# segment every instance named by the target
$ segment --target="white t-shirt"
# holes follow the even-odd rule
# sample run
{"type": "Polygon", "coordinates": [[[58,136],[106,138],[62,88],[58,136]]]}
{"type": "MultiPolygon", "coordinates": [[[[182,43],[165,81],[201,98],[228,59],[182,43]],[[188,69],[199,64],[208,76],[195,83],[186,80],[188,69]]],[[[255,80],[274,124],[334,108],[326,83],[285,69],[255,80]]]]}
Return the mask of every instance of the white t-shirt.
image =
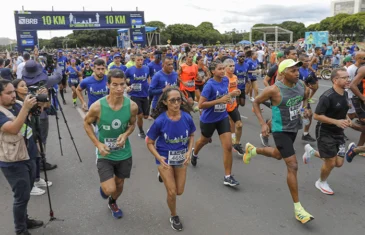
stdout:
{"type": "Polygon", "coordinates": [[[263,62],[264,61],[264,57],[265,53],[263,50],[261,50],[257,51],[258,58],[257,56],[257,58],[259,62],[263,62]]]}
{"type": "MultiPolygon", "coordinates": [[[[355,78],[355,74],[358,68],[355,64],[352,65],[347,68],[348,75],[349,73],[350,81],[351,81],[355,78]]],[[[352,98],[354,95],[352,91],[350,90],[352,89],[347,89],[348,94],[349,98],[352,98]]]]}
{"type": "Polygon", "coordinates": [[[17,67],[16,76],[17,74],[17,79],[22,79],[22,72],[24,68],[26,62],[21,62],[17,67]]]}

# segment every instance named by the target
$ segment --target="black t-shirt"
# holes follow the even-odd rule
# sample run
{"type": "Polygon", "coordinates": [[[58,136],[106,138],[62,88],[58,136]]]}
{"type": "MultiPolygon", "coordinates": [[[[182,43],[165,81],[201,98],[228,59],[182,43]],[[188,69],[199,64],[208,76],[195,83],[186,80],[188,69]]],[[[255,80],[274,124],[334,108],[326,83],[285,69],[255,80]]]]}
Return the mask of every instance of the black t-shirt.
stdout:
{"type": "Polygon", "coordinates": [[[271,85],[275,83],[276,78],[278,69],[278,65],[276,64],[272,66],[269,70],[267,74],[268,77],[270,77],[269,85],[271,85]]]}
{"type": "MultiPolygon", "coordinates": [[[[338,120],[345,119],[349,108],[349,104],[347,92],[345,91],[343,96],[339,94],[332,88],[325,92],[321,95],[315,111],[316,115],[323,115],[330,118],[338,120]]],[[[316,127],[320,127],[320,131],[329,132],[333,134],[343,134],[343,129],[336,126],[336,125],[318,122],[316,127]]]]}

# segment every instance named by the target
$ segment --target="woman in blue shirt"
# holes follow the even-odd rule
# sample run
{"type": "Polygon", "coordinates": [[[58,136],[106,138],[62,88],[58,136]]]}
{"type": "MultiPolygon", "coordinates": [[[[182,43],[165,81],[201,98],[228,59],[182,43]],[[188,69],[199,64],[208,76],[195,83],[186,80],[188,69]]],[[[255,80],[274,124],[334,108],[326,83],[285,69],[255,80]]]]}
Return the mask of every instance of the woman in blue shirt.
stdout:
{"type": "Polygon", "coordinates": [[[210,141],[215,130],[217,130],[222,145],[223,151],[224,168],[225,170],[224,185],[235,186],[240,184],[231,176],[232,160],[232,143],[229,119],[225,104],[232,101],[232,98],[240,95],[240,90],[237,89],[228,94],[228,87],[229,81],[227,77],[225,77],[225,68],[222,62],[217,60],[210,64],[210,69],[214,76],[206,82],[200,97],[198,107],[203,110],[200,118],[201,138],[196,142],[195,147],[192,152],[191,162],[193,166],[196,166],[199,151],[210,141]]]}
{"type": "Polygon", "coordinates": [[[183,101],[183,94],[176,88],[167,88],[162,94],[152,115],[155,120],[148,131],[146,140],[149,151],[154,155],[161,179],[159,180],[164,182],[167,193],[167,200],[171,215],[170,219],[171,227],[175,230],[181,231],[183,227],[176,212],[176,195],[182,195],[185,186],[187,165],[189,161],[194,141],[194,133],[196,129],[192,118],[189,113],[187,103],[183,101]]]}
{"type": "Polygon", "coordinates": [[[78,66],[76,66],[76,61],[75,59],[71,59],[71,65],[67,67],[66,71],[66,75],[68,75],[68,83],[72,90],[72,95],[73,103],[74,107],[76,107],[76,103],[77,97],[76,89],[82,79],[82,75],[81,68],[78,66]]]}

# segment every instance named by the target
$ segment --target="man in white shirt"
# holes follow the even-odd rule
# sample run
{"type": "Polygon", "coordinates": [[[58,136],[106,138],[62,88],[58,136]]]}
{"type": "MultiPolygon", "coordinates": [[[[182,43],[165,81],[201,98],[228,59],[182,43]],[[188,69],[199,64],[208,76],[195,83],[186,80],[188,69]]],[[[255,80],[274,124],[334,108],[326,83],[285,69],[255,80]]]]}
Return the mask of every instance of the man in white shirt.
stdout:
{"type": "Polygon", "coordinates": [[[24,53],[23,57],[24,61],[20,63],[17,67],[16,73],[17,77],[17,79],[22,79],[22,72],[24,68],[25,64],[30,58],[30,54],[28,53],[24,53]]]}
{"type": "Polygon", "coordinates": [[[263,51],[261,46],[258,47],[257,56],[258,56],[257,59],[259,61],[260,69],[260,74],[262,78],[262,70],[266,69],[265,68],[264,66],[265,52],[263,51]]]}
{"type": "MultiPolygon", "coordinates": [[[[350,65],[347,69],[348,75],[349,73],[350,82],[354,79],[356,72],[361,65],[361,59],[365,54],[363,51],[362,53],[360,53],[355,57],[356,61],[354,64],[350,65]]],[[[353,96],[354,95],[350,88],[345,90],[348,92],[349,103],[351,103],[351,107],[348,111],[348,116],[352,119],[356,118],[356,114],[355,109],[351,101],[351,99],[353,96]]],[[[349,56],[345,58],[344,61],[349,58],[351,58],[351,56],[349,56]]]]}

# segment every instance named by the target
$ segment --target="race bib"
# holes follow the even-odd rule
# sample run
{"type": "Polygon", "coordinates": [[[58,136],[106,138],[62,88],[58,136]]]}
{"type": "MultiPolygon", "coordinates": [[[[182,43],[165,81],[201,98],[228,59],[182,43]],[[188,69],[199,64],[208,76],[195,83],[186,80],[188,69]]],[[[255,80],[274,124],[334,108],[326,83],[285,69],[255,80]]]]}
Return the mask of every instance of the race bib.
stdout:
{"type": "Polygon", "coordinates": [[[140,83],[135,83],[131,85],[133,86],[132,87],[133,91],[138,91],[136,92],[142,91],[142,84],[140,83]]]}
{"type": "Polygon", "coordinates": [[[77,79],[71,79],[71,83],[74,84],[78,83],[80,81],[77,79]]]}
{"type": "Polygon", "coordinates": [[[187,87],[194,87],[195,85],[195,81],[191,81],[187,82],[187,87]]]}
{"type": "Polygon", "coordinates": [[[25,124],[24,123],[20,131],[22,135],[22,136],[26,136],[24,135],[27,134],[26,138],[28,139],[33,135],[32,130],[32,128],[25,124]]]}
{"type": "Polygon", "coordinates": [[[244,84],[245,84],[245,79],[239,79],[238,82],[239,85],[244,84]]]}
{"type": "Polygon", "coordinates": [[[104,138],[104,143],[110,150],[110,152],[112,152],[120,150],[125,148],[125,145],[121,147],[117,146],[117,138],[104,138]]]}
{"type": "Polygon", "coordinates": [[[214,112],[222,112],[226,111],[226,104],[216,104],[214,107],[214,112]]]}
{"type": "Polygon", "coordinates": [[[168,158],[168,165],[176,166],[178,165],[182,165],[184,163],[185,159],[185,154],[187,151],[187,149],[182,149],[184,150],[173,150],[169,151],[168,158]]]}
{"type": "Polygon", "coordinates": [[[299,105],[292,106],[289,108],[290,118],[291,121],[298,119],[298,118],[300,115],[301,104],[297,104],[299,105]]]}

